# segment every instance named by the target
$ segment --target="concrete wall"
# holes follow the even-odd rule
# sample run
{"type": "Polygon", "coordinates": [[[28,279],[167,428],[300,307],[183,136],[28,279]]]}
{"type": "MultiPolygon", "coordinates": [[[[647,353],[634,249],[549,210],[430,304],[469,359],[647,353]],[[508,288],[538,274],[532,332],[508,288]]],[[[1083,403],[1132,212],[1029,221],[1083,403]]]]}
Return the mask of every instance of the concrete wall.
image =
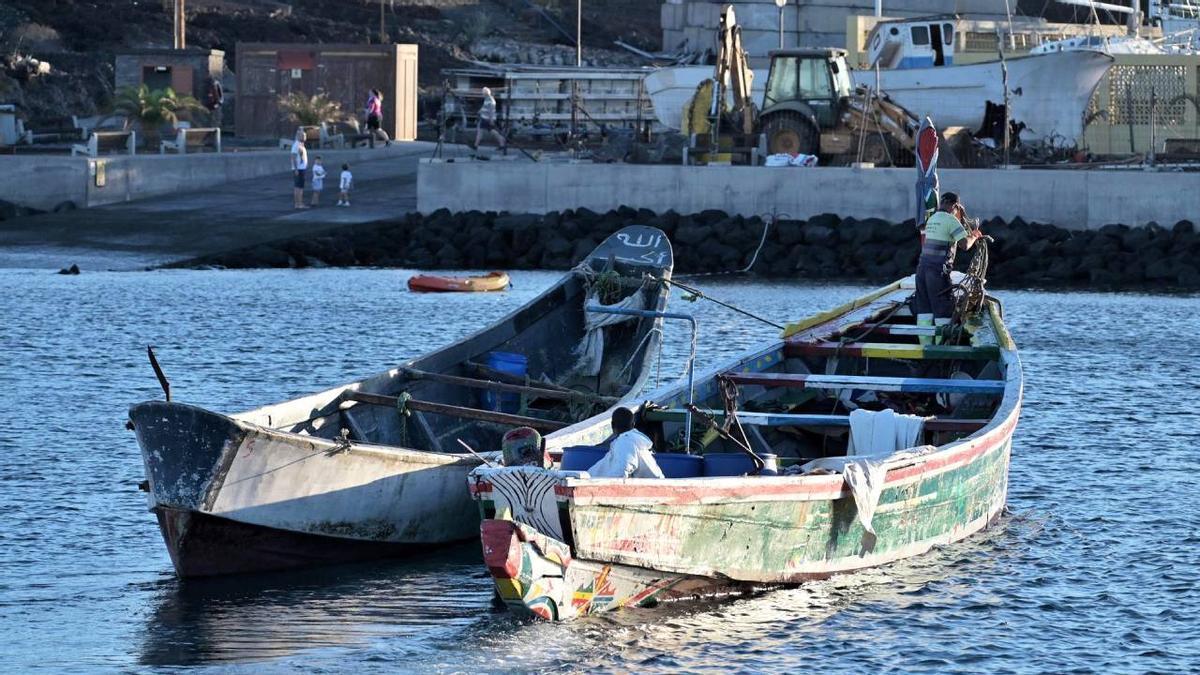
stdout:
{"type": "MultiPolygon", "coordinates": [[[[290,157],[287,151],[256,151],[218,154],[111,156],[94,159],[81,157],[9,156],[0,161],[0,199],[36,209],[49,210],[68,202],[79,208],[115,203],[179,192],[193,191],[235,181],[290,172],[290,157]],[[103,165],[104,187],[96,186],[97,165],[103,165]]],[[[321,154],[326,166],[339,166],[343,162],[353,163],[411,154],[414,149],[402,143],[395,143],[389,148],[309,151],[321,154]]]]}
{"type": "MultiPolygon", "coordinates": [[[[915,215],[915,171],[911,169],[708,167],[492,162],[430,163],[423,159],[418,174],[418,210],[425,214],[444,207],[456,212],[470,209],[531,213],[541,213],[583,207],[602,212],[621,206],[690,214],[710,209],[748,216],[777,213],[801,220],[824,212],[858,218],[877,217],[899,222],[915,215]]],[[[1169,226],[1182,219],[1200,220],[1200,173],[1167,173],[1131,171],[1009,170],[940,170],[941,189],[959,192],[973,217],[1021,218],[1071,229],[1095,229],[1110,223],[1140,225],[1153,221],[1169,226]]]]}

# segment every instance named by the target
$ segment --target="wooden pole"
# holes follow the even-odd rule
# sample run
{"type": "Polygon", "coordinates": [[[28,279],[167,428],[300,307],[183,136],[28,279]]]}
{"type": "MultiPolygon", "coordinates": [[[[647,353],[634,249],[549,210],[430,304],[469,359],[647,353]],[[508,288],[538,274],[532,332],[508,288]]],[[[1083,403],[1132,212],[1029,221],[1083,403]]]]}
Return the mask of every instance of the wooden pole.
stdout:
{"type": "MultiPolygon", "coordinates": [[[[483,410],[414,399],[404,401],[405,407],[412,410],[466,419],[472,419],[517,427],[526,426],[545,431],[555,431],[567,427],[566,423],[519,415],[483,410]]],[[[344,399],[372,405],[396,408],[401,400],[397,397],[361,392],[352,392],[345,395],[344,399]]]]}

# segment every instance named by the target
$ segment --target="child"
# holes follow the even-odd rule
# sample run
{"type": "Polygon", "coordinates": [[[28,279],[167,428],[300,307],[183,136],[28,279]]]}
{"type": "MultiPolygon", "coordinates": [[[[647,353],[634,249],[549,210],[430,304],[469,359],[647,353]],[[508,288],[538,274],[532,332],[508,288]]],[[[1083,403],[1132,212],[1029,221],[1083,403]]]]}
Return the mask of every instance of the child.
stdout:
{"type": "Polygon", "coordinates": [[[349,198],[348,194],[352,186],[352,174],[348,163],[343,163],[340,178],[340,190],[338,206],[350,206],[349,198]]]}
{"type": "Polygon", "coordinates": [[[311,187],[312,191],[312,206],[316,208],[319,204],[320,196],[323,189],[323,180],[326,175],[326,172],[322,164],[322,159],[319,155],[314,158],[312,169],[311,187]]]}

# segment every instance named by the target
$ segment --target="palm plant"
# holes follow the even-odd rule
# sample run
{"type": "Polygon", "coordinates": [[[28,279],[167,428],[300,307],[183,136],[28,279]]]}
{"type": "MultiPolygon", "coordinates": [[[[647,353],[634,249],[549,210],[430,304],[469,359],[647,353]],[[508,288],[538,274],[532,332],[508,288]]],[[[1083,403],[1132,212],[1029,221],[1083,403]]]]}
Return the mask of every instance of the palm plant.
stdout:
{"type": "Polygon", "coordinates": [[[171,126],[179,122],[181,116],[186,117],[192,112],[202,109],[202,105],[193,96],[177,94],[171,87],[160,90],[151,90],[147,85],[143,84],[137,87],[126,87],[116,92],[113,101],[113,110],[125,116],[128,124],[134,124],[143,136],[145,143],[152,145],[162,128],[171,126]]]}
{"type": "Polygon", "coordinates": [[[324,92],[310,97],[298,92],[294,92],[280,97],[278,105],[281,111],[287,114],[289,121],[299,126],[318,126],[324,123],[331,123],[341,121],[345,117],[340,103],[332,100],[324,92]]]}

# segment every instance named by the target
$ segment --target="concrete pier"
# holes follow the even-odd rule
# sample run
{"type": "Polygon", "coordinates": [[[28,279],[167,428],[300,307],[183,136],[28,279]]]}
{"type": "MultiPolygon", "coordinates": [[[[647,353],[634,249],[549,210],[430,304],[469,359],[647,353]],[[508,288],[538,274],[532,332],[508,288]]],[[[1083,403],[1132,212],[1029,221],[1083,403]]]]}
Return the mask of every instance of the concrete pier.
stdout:
{"type": "MultiPolygon", "coordinates": [[[[914,216],[915,170],[911,169],[796,168],[655,166],[651,165],[469,162],[419,164],[417,208],[426,215],[444,207],[452,211],[475,210],[538,214],[580,208],[603,212],[623,206],[689,214],[712,209],[747,217],[774,214],[802,220],[825,212],[858,219],[877,218],[899,223],[914,216]]],[[[1136,226],[1154,222],[1167,226],[1200,215],[1200,173],[1130,170],[959,170],[939,170],[942,189],[959,192],[972,216],[1046,223],[1073,230],[1096,229],[1112,223],[1136,226]]]]}
{"type": "MultiPolygon", "coordinates": [[[[290,172],[290,152],[281,150],[257,150],[252,151],[174,155],[147,154],[102,156],[98,158],[36,155],[17,155],[0,159],[0,199],[22,206],[47,211],[69,205],[73,208],[87,208],[197,190],[290,172]]],[[[431,145],[422,143],[395,143],[388,147],[345,149],[327,149],[309,148],[310,156],[321,155],[327,167],[347,162],[354,163],[430,152],[431,145]]]]}
{"type": "MultiPolygon", "coordinates": [[[[184,182],[173,194],[80,210],[29,216],[0,222],[0,267],[56,268],[77,264],[86,271],[101,269],[135,269],[352,224],[398,217],[415,209],[416,165],[418,158],[432,154],[433,143],[410,142],[384,149],[353,151],[362,160],[348,159],[346,154],[323,150],[313,153],[321,155],[328,171],[321,209],[293,210],[292,185],[284,153],[262,152],[272,164],[272,173],[262,177],[248,176],[206,188],[201,180],[184,182]],[[344,160],[351,163],[355,181],[351,208],[336,207],[339,170],[344,160]]],[[[49,188],[36,184],[45,179],[33,176],[20,179],[33,190],[49,188]]],[[[466,153],[457,146],[446,146],[447,157],[466,153]]],[[[169,163],[148,162],[140,166],[164,166],[169,163]]],[[[0,160],[0,169],[9,160],[0,160]]]]}

